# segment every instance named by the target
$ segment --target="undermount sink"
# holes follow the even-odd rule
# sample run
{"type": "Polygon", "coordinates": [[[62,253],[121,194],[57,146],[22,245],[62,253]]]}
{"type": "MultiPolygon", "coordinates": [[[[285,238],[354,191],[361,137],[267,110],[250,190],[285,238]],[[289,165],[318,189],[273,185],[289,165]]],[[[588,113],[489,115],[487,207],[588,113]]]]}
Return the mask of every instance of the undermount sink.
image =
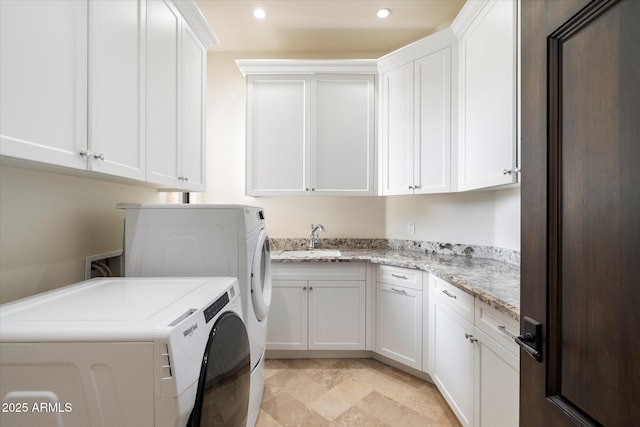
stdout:
{"type": "Polygon", "coordinates": [[[283,251],[282,254],[289,257],[302,258],[310,258],[333,257],[337,257],[341,256],[341,252],[339,250],[327,249],[315,249],[313,250],[291,250],[283,251]]]}

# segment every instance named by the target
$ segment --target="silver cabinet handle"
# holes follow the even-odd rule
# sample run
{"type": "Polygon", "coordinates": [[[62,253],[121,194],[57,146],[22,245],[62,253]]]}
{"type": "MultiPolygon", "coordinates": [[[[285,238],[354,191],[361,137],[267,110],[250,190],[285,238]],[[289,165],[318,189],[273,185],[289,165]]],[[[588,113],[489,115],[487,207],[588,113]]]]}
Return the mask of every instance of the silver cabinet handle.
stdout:
{"type": "Polygon", "coordinates": [[[391,273],[392,277],[399,278],[399,279],[408,280],[407,276],[394,273],[391,273]]]}
{"type": "Polygon", "coordinates": [[[186,182],[189,182],[189,178],[188,177],[184,177],[180,176],[179,178],[178,176],[178,180],[186,182]]]}
{"type": "Polygon", "coordinates": [[[514,171],[511,169],[504,169],[503,171],[503,175],[511,175],[514,171]]]}
{"type": "Polygon", "coordinates": [[[189,182],[189,178],[187,177],[185,177],[183,178],[185,182],[189,182]]]}
{"type": "Polygon", "coordinates": [[[408,189],[411,190],[415,189],[415,186],[410,185],[409,184],[408,189]]]}
{"type": "Polygon", "coordinates": [[[309,288],[310,291],[313,291],[313,287],[311,285],[309,288]]]}
{"type": "Polygon", "coordinates": [[[469,340],[472,344],[478,341],[478,339],[474,338],[472,334],[465,333],[465,338],[469,340]]]}
{"type": "Polygon", "coordinates": [[[305,287],[304,285],[302,288],[303,291],[306,291],[307,289],[306,285],[305,287]]]}
{"type": "Polygon", "coordinates": [[[405,295],[407,294],[406,290],[402,289],[400,289],[392,287],[391,290],[397,293],[405,294],[405,295]]]}
{"type": "Polygon", "coordinates": [[[454,299],[457,299],[457,296],[452,294],[445,289],[446,290],[442,290],[443,293],[447,296],[454,299]]]}
{"type": "Polygon", "coordinates": [[[516,337],[516,336],[507,331],[505,326],[504,325],[501,325],[497,326],[497,329],[512,339],[515,339],[516,337]]]}
{"type": "Polygon", "coordinates": [[[86,150],[83,150],[79,153],[81,157],[87,157],[87,158],[93,155],[90,151],[86,150]]]}
{"type": "Polygon", "coordinates": [[[105,159],[105,157],[103,153],[99,153],[101,154],[93,154],[93,158],[97,160],[104,161],[105,159]]]}

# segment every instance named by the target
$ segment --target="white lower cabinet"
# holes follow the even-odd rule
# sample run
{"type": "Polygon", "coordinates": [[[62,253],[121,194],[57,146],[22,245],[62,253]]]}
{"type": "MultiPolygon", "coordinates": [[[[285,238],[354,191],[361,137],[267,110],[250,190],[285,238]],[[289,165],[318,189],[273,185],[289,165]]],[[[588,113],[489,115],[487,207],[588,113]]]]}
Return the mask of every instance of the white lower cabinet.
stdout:
{"type": "Polygon", "coordinates": [[[463,426],[473,426],[473,394],[474,348],[469,339],[474,330],[473,324],[440,302],[435,302],[432,307],[432,331],[433,341],[431,347],[433,355],[431,376],[440,391],[463,426]]]}
{"type": "Polygon", "coordinates": [[[475,361],[474,366],[476,373],[474,394],[475,416],[474,425],[485,427],[513,427],[518,426],[519,420],[519,357],[509,352],[476,327],[474,335],[478,340],[475,350],[475,361]]]}
{"type": "Polygon", "coordinates": [[[329,265],[287,264],[274,264],[272,272],[272,300],[269,316],[267,336],[267,350],[364,350],[366,335],[366,269],[364,263],[342,263],[329,265]]]}
{"type": "Polygon", "coordinates": [[[483,303],[474,300],[472,296],[430,274],[430,344],[429,348],[431,377],[463,426],[488,427],[513,427],[518,425],[519,413],[519,349],[509,334],[517,336],[519,329],[518,322],[483,303]]]}
{"type": "Polygon", "coordinates": [[[376,352],[382,355],[415,369],[422,370],[423,336],[423,306],[422,275],[421,271],[395,267],[381,266],[378,271],[376,301],[376,352]]]}

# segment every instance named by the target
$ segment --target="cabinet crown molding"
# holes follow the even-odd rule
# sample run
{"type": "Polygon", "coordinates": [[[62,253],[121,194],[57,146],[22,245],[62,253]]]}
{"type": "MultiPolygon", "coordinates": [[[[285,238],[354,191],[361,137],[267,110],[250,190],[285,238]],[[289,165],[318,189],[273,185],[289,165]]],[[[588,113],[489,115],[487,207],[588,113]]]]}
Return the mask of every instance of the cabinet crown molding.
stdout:
{"type": "Polygon", "coordinates": [[[450,27],[457,39],[461,39],[467,29],[478,15],[489,2],[489,0],[468,0],[465,4],[452,23],[450,27]]]}
{"type": "Polygon", "coordinates": [[[172,2],[198,37],[206,49],[218,44],[219,44],[219,40],[211,29],[202,13],[193,0],[172,0],[172,2]]]}
{"type": "Polygon", "coordinates": [[[378,73],[377,60],[373,59],[329,60],[305,60],[273,59],[250,59],[246,60],[236,60],[236,64],[244,76],[257,74],[264,75],[307,75],[329,73],[352,74],[365,74],[374,75],[378,73]]]}
{"type": "Polygon", "coordinates": [[[457,38],[451,28],[448,27],[444,29],[432,34],[387,54],[378,59],[378,69],[381,73],[411,62],[426,56],[437,51],[455,44],[457,42],[457,38]]]}

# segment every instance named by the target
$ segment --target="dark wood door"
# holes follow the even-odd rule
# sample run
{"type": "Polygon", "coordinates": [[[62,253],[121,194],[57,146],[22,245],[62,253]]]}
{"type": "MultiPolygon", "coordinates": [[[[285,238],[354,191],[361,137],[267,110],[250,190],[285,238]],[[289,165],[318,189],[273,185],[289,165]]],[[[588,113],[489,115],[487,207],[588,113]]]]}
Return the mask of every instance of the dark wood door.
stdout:
{"type": "Polygon", "coordinates": [[[542,323],[542,357],[540,363],[521,351],[520,426],[602,425],[607,426],[640,426],[640,1],[522,0],[522,284],[521,313],[542,323]]]}

